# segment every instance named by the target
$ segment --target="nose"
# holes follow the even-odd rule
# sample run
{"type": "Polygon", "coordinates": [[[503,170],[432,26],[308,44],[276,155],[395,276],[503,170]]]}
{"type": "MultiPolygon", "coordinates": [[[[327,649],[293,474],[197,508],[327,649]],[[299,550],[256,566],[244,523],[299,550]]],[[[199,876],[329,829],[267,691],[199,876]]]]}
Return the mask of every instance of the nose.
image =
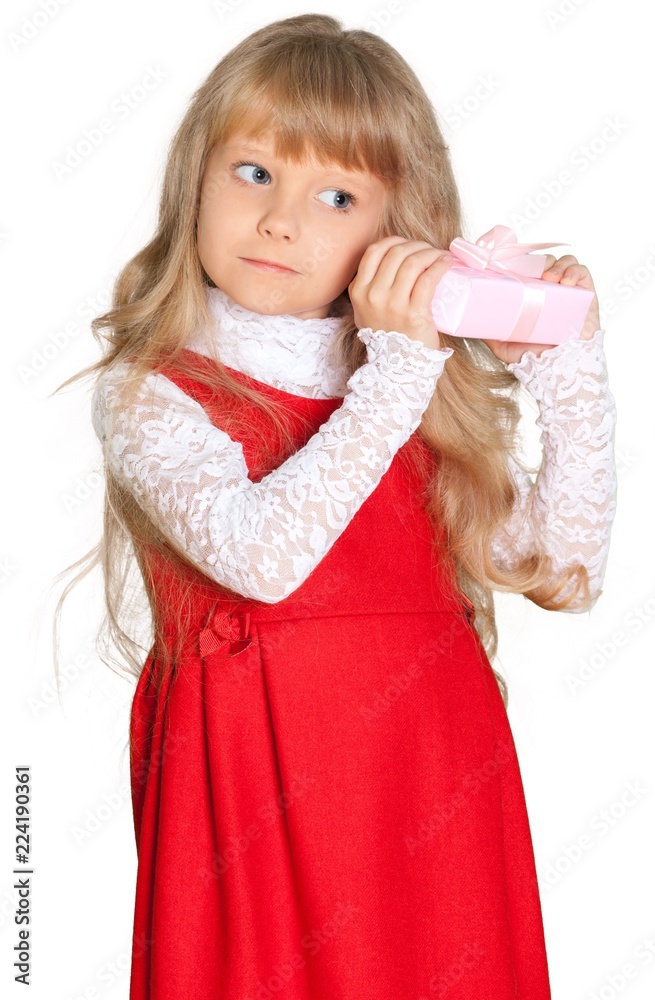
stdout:
{"type": "Polygon", "coordinates": [[[258,226],[258,232],[263,236],[284,241],[292,241],[297,238],[299,231],[299,221],[296,209],[293,202],[293,195],[289,192],[286,197],[277,192],[272,192],[262,211],[258,226]]]}

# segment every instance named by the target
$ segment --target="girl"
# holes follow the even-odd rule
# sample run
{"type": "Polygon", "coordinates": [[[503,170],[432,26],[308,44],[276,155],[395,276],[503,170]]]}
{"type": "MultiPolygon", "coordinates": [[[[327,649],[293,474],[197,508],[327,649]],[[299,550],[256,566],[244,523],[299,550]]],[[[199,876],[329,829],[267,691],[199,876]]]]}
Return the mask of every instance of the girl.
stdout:
{"type": "MultiPolygon", "coordinates": [[[[266,25],[228,52],[197,91],[169,149],[157,234],[118,276],[111,310],[92,325],[109,331],[93,396],[93,421],[106,461],[105,536],[92,555],[104,568],[109,631],[138,674],[130,721],[130,764],[138,857],[130,1000],[251,1000],[281,996],[295,1000],[548,999],[549,979],[533,850],[503,682],[491,665],[496,649],[493,590],[523,594],[542,608],[577,613],[591,609],[601,591],[615,506],[614,401],[609,391],[596,298],[579,339],[554,347],[447,337],[435,329],[429,307],[435,284],[452,263],[444,249],[464,228],[450,159],[427,96],[409,66],[386,41],[363,30],[346,30],[330,15],[306,14],[266,25]],[[544,454],[535,482],[515,455],[521,383],[539,404],[544,454]],[[125,585],[135,555],[154,629],[145,663],[127,625],[133,590],[125,585]]],[[[544,279],[594,289],[589,271],[570,255],[549,259],[544,279]]]]}

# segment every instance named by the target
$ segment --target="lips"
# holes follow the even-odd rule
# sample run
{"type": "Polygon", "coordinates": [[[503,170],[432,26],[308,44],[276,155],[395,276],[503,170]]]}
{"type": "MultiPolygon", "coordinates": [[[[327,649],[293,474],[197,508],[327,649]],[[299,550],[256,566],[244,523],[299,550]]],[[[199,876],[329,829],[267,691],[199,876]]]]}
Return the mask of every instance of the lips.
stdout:
{"type": "Polygon", "coordinates": [[[299,273],[285,265],[272,261],[263,259],[241,258],[247,262],[269,268],[294,273],[299,273]]]}

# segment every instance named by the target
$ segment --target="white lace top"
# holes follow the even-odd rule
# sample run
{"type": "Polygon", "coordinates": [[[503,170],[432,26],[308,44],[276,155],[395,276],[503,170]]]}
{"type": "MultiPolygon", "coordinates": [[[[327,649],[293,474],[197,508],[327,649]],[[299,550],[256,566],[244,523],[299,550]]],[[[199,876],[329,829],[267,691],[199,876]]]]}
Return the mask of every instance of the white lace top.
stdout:
{"type": "MultiPolygon", "coordinates": [[[[387,471],[396,452],[417,428],[452,349],[432,349],[402,333],[362,328],[357,334],[367,347],[367,361],[346,380],[331,352],[334,335],[344,321],[341,317],[301,319],[291,315],[266,316],[245,309],[217,287],[207,291],[214,328],[194,334],[186,346],[206,355],[207,337],[215,337],[222,363],[289,393],[316,398],[343,396],[343,401],[304,446],[257,483],[250,480],[241,444],[213,424],[203,407],[162,374],[147,374],[140,386],[137,402],[127,410],[118,409],[116,387],[130,365],[126,361],[101,374],[92,395],[92,420],[109,468],[126,484],[163,534],[179,543],[206,576],[246,597],[270,603],[281,601],[299,587],[329,550],[387,471]]],[[[538,402],[543,458],[535,482],[512,461],[512,469],[520,489],[519,501],[508,523],[500,527],[492,547],[495,561],[510,567],[519,555],[542,545],[560,568],[581,562],[588,568],[593,594],[599,594],[605,571],[616,496],[614,449],[615,406],[608,385],[602,329],[589,341],[574,340],[547,350],[539,358],[528,350],[519,363],[507,365],[538,402]]]]}

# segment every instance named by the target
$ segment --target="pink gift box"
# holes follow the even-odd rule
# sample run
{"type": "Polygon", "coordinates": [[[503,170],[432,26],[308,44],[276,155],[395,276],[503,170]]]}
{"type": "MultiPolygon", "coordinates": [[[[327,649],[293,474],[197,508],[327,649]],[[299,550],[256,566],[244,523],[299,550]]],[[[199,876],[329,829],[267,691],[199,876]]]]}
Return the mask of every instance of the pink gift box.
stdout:
{"type": "Polygon", "coordinates": [[[595,292],[540,279],[548,260],[544,254],[532,255],[531,250],[569,244],[547,243],[518,244],[514,231],[505,226],[497,225],[473,244],[458,237],[450,243],[450,252],[458,259],[438,282],[432,304],[432,313],[437,330],[446,334],[464,337],[554,345],[579,337],[595,292]]]}

